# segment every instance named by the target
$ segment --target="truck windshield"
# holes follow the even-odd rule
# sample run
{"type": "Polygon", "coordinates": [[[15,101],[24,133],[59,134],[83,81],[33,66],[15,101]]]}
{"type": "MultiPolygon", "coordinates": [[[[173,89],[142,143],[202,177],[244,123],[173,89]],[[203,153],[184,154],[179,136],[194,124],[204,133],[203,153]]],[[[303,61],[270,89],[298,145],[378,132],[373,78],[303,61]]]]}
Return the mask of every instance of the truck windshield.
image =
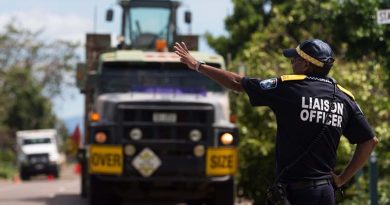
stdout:
{"type": "Polygon", "coordinates": [[[35,138],[33,139],[24,139],[23,141],[23,145],[39,144],[49,144],[51,143],[51,139],[49,138],[35,138]]]}
{"type": "MultiPolygon", "coordinates": [[[[158,63],[160,62],[152,63],[140,63],[118,62],[112,63],[104,63],[98,89],[99,94],[105,93],[124,92],[141,92],[164,93],[187,93],[206,94],[207,91],[216,92],[224,92],[224,89],[219,85],[213,81],[195,71],[191,71],[183,63],[158,63]]],[[[221,67],[215,64],[212,66],[221,67]]]]}
{"type": "Polygon", "coordinates": [[[162,39],[166,39],[170,43],[171,39],[168,39],[170,35],[168,35],[169,29],[170,16],[171,12],[169,8],[157,8],[149,7],[145,8],[139,7],[135,7],[130,9],[128,18],[130,23],[131,24],[126,26],[131,30],[126,32],[130,35],[130,40],[133,47],[148,48],[150,47],[153,48],[155,40],[159,38],[162,39]]]}

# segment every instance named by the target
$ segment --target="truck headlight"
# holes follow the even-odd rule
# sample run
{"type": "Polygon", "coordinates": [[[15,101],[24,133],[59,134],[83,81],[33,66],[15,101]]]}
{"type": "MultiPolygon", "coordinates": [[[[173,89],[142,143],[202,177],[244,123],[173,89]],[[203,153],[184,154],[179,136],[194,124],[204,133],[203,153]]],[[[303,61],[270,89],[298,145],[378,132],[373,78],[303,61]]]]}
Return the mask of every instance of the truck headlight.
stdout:
{"type": "Polygon", "coordinates": [[[220,142],[221,140],[222,144],[227,145],[229,145],[233,143],[234,139],[233,135],[230,133],[223,133],[220,138],[220,142]]]}
{"type": "Polygon", "coordinates": [[[196,129],[194,129],[190,131],[189,136],[190,140],[194,141],[192,142],[196,142],[198,141],[202,138],[202,134],[200,130],[196,129]]]}
{"type": "Polygon", "coordinates": [[[18,156],[18,159],[20,163],[28,163],[28,159],[26,154],[22,153],[18,156]]]}
{"type": "Polygon", "coordinates": [[[143,134],[141,129],[137,128],[133,128],[129,133],[130,138],[133,140],[139,140],[141,139],[143,134]]]}
{"type": "Polygon", "coordinates": [[[205,148],[204,145],[196,145],[193,150],[194,154],[196,157],[200,157],[204,156],[205,152],[205,148]]]}
{"type": "Polygon", "coordinates": [[[52,153],[54,154],[49,154],[49,161],[52,162],[56,162],[56,164],[59,160],[59,157],[61,157],[57,154],[52,153]]]}
{"type": "Polygon", "coordinates": [[[107,134],[105,132],[99,131],[101,132],[97,132],[95,135],[95,141],[98,143],[105,143],[107,140],[107,134]]]}
{"type": "Polygon", "coordinates": [[[133,156],[135,154],[136,150],[135,146],[128,144],[130,145],[126,145],[124,149],[124,151],[125,155],[129,156],[133,156]]]}

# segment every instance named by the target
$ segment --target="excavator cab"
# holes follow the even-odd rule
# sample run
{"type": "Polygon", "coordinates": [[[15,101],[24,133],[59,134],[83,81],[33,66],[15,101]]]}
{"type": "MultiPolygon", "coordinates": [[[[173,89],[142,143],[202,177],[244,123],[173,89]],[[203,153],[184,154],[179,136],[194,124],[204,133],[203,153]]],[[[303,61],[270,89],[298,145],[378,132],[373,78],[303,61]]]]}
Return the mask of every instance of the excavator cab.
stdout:
{"type": "MultiPolygon", "coordinates": [[[[176,37],[176,11],[180,4],[178,1],[162,0],[122,0],[118,2],[122,9],[122,23],[121,27],[122,43],[122,48],[124,47],[132,49],[143,50],[156,50],[161,51],[166,50],[173,44],[176,37]]],[[[113,12],[112,10],[108,10],[106,16],[108,20],[112,20],[113,12]]]]}
{"type": "MultiPolygon", "coordinates": [[[[177,35],[177,24],[176,20],[177,10],[181,2],[169,0],[120,0],[119,4],[122,8],[121,34],[122,36],[119,43],[118,48],[123,49],[149,50],[162,51],[166,51],[171,50],[175,41],[186,41],[190,50],[197,50],[198,44],[198,36],[192,35],[177,35]]],[[[113,17],[113,10],[109,9],[106,14],[106,20],[111,21],[113,17]]],[[[191,22],[191,13],[187,11],[185,14],[185,22],[190,25],[191,22]]]]}

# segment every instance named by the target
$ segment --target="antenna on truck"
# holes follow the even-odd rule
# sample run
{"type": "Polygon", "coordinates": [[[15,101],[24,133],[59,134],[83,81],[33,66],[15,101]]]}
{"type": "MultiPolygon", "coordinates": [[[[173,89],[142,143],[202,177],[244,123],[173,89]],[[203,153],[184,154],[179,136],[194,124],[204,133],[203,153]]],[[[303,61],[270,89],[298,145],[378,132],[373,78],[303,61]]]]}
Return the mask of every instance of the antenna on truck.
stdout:
{"type": "Polygon", "coordinates": [[[96,33],[97,31],[97,7],[95,4],[94,9],[94,17],[93,32],[96,33]]]}

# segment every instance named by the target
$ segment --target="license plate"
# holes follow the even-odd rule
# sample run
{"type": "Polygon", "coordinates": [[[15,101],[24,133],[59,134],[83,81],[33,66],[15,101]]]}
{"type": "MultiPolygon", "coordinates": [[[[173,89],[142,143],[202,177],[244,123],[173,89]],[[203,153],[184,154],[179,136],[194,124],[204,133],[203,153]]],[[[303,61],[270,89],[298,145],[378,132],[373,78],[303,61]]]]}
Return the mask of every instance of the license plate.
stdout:
{"type": "Polygon", "coordinates": [[[36,170],[42,170],[44,167],[44,165],[42,164],[36,164],[35,167],[36,170]]]}
{"type": "Polygon", "coordinates": [[[120,146],[107,146],[95,145],[91,145],[89,148],[89,168],[90,166],[89,172],[91,173],[110,174],[121,174],[123,169],[123,154],[122,147],[120,146]]]}
{"type": "Polygon", "coordinates": [[[153,113],[153,122],[157,122],[170,123],[175,123],[177,120],[177,114],[175,113],[166,113],[157,112],[153,113]]]}
{"type": "Polygon", "coordinates": [[[207,152],[206,171],[206,175],[209,176],[217,176],[235,174],[237,171],[237,166],[238,162],[237,157],[237,149],[235,148],[208,148],[207,152]]]}

